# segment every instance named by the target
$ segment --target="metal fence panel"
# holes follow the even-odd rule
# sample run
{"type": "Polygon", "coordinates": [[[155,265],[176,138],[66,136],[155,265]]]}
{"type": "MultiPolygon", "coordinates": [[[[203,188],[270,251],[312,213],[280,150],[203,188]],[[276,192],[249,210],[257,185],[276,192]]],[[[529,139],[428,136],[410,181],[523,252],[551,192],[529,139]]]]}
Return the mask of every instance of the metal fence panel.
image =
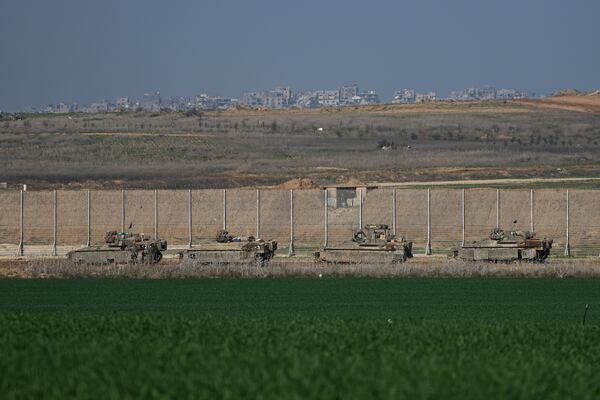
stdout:
{"type": "Polygon", "coordinates": [[[387,224],[391,229],[393,225],[393,189],[376,189],[374,190],[367,190],[364,200],[363,209],[363,224],[387,224]]]}
{"type": "Polygon", "coordinates": [[[228,218],[227,229],[231,234],[238,236],[252,236],[256,235],[256,190],[236,189],[227,191],[227,220],[228,218]]]}
{"type": "Polygon", "coordinates": [[[289,222],[290,214],[290,200],[289,191],[271,190],[261,191],[260,208],[260,237],[269,240],[277,240],[281,249],[285,247],[289,244],[290,230],[290,226],[289,222]]]}
{"type": "MultiPolygon", "coordinates": [[[[195,243],[213,239],[216,232],[224,227],[233,235],[247,236],[256,234],[258,217],[260,237],[279,241],[281,249],[286,249],[290,240],[290,190],[261,190],[257,205],[257,190],[234,189],[225,191],[221,190],[162,190],[90,191],[91,244],[102,243],[106,230],[128,229],[153,236],[157,228],[160,236],[176,246],[190,244],[190,199],[191,203],[191,242],[195,243]]],[[[539,236],[555,239],[554,254],[562,254],[567,242],[567,191],[558,189],[515,190],[510,189],[468,189],[464,191],[465,235],[466,241],[483,239],[497,223],[502,229],[534,229],[539,236]]],[[[431,189],[430,194],[430,213],[428,218],[427,189],[395,189],[396,234],[413,240],[416,252],[424,252],[427,241],[429,220],[433,252],[441,253],[461,243],[463,202],[461,189],[431,189]]],[[[328,241],[331,246],[351,241],[353,231],[363,224],[394,224],[394,189],[350,190],[337,188],[328,190],[328,241]]],[[[569,190],[569,242],[573,255],[599,255],[600,248],[600,190],[569,190]]],[[[323,190],[294,190],[294,241],[298,253],[306,252],[325,244],[325,194],[323,190]]],[[[57,245],[86,245],[88,230],[88,191],[57,191],[57,245]]],[[[24,192],[23,237],[25,246],[50,246],[54,240],[54,207],[53,192],[44,191],[24,192]]],[[[20,240],[20,191],[1,191],[0,197],[0,253],[5,254],[15,249],[20,240]]]]}
{"type": "Polygon", "coordinates": [[[158,193],[158,230],[160,239],[166,239],[169,244],[178,246],[188,244],[189,240],[188,217],[188,190],[160,190],[158,193]]]}
{"type": "Polygon", "coordinates": [[[103,244],[105,232],[111,230],[121,230],[121,191],[105,191],[95,190],[90,192],[91,198],[91,244],[103,244]]]}
{"type": "Polygon", "coordinates": [[[425,248],[427,237],[427,191],[416,189],[404,189],[402,190],[397,190],[396,200],[397,232],[397,236],[403,236],[409,240],[413,241],[414,250],[417,252],[423,252],[425,248]]]}
{"type": "Polygon", "coordinates": [[[154,192],[147,190],[127,190],[125,193],[125,225],[126,231],[130,230],[137,233],[141,233],[147,235],[154,236],[154,192]],[[128,229],[130,225],[132,229],[128,229]]]}
{"type": "Polygon", "coordinates": [[[50,245],[53,240],[53,193],[46,191],[32,191],[30,192],[24,192],[24,211],[23,215],[24,231],[24,243],[35,245],[50,245]]]}
{"type": "Polygon", "coordinates": [[[316,248],[324,245],[324,191],[315,189],[297,190],[294,192],[295,244],[298,251],[301,252],[303,248],[316,248]]]}
{"type": "Polygon", "coordinates": [[[499,203],[499,226],[503,229],[507,230],[512,229],[530,230],[530,190],[500,190],[499,203]]]}
{"type": "Polygon", "coordinates": [[[573,255],[578,256],[598,256],[600,253],[600,192],[596,190],[569,190],[570,202],[569,212],[570,221],[570,242],[573,255]]]}
{"type": "Polygon", "coordinates": [[[223,229],[223,192],[219,190],[194,190],[192,193],[192,207],[193,243],[196,243],[214,239],[218,230],[223,229]]]}
{"type": "Polygon", "coordinates": [[[17,191],[0,191],[0,243],[7,244],[17,244],[19,241],[19,227],[20,193],[17,191]]]}
{"type": "Polygon", "coordinates": [[[359,219],[361,196],[363,192],[361,190],[343,189],[328,189],[328,243],[333,246],[351,242],[353,237],[353,232],[359,228],[359,219]]]}
{"type": "Polygon", "coordinates": [[[87,241],[87,191],[57,191],[57,245],[69,245],[78,246],[85,245],[87,241]]]}
{"type": "Polygon", "coordinates": [[[433,253],[447,253],[449,249],[457,246],[461,243],[462,229],[462,198],[460,190],[439,189],[431,190],[431,231],[432,247],[433,253]]]}
{"type": "Polygon", "coordinates": [[[465,237],[466,241],[480,240],[489,235],[491,229],[496,228],[496,190],[490,189],[468,189],[465,194],[465,237]]]}
{"type": "Polygon", "coordinates": [[[534,195],[534,227],[538,236],[550,238],[554,239],[553,254],[559,254],[565,245],[566,231],[566,190],[556,190],[544,189],[542,190],[535,190],[534,195]]]}

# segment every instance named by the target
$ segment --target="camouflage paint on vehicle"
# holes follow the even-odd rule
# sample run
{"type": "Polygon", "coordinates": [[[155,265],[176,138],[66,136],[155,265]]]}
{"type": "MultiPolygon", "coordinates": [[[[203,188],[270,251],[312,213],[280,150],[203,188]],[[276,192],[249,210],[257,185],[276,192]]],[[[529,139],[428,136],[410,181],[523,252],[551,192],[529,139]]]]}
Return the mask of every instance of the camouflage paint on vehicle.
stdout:
{"type": "Polygon", "coordinates": [[[344,246],[326,247],[315,253],[316,260],[327,263],[350,264],[364,263],[369,264],[375,263],[380,264],[401,263],[412,257],[412,242],[405,240],[403,236],[397,237],[392,234],[387,224],[366,224],[363,229],[355,231],[352,239],[352,243],[344,246]]]}

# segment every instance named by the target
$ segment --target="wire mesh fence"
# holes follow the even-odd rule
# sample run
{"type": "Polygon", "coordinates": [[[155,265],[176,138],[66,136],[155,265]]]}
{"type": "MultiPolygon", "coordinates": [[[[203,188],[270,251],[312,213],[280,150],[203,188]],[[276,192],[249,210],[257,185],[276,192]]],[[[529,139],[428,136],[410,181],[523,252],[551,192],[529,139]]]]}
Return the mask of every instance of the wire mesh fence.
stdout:
{"type": "Polygon", "coordinates": [[[598,256],[600,248],[600,192],[596,190],[520,189],[396,189],[330,188],[326,190],[148,190],[36,191],[32,192],[2,191],[0,195],[0,252],[26,246],[79,246],[100,244],[107,230],[130,230],[165,239],[173,246],[187,246],[213,239],[218,229],[225,229],[234,235],[277,240],[285,253],[292,243],[297,254],[326,245],[334,246],[351,241],[355,231],[367,224],[387,224],[398,235],[413,241],[415,252],[426,252],[429,246],[433,254],[444,253],[465,241],[479,240],[486,237],[492,228],[534,230],[539,236],[554,239],[554,255],[598,256]]]}

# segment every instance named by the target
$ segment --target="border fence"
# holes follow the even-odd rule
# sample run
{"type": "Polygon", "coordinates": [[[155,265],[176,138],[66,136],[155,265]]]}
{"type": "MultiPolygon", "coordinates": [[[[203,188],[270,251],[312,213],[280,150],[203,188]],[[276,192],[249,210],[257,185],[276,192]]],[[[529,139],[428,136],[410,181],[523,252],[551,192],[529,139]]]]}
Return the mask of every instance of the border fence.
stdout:
{"type": "Polygon", "coordinates": [[[283,253],[292,255],[310,251],[326,244],[331,245],[350,241],[354,231],[365,224],[378,223],[388,224],[395,233],[413,241],[416,253],[441,254],[463,242],[485,238],[493,227],[533,230],[540,236],[554,239],[553,255],[599,256],[600,246],[600,192],[596,190],[517,189],[406,189],[329,188],[300,190],[249,190],[245,189],[209,190],[95,190],[67,191],[0,191],[0,256],[65,254],[71,248],[100,244],[107,230],[131,230],[167,240],[171,247],[190,247],[213,238],[219,228],[241,236],[253,235],[278,241],[283,253]]]}

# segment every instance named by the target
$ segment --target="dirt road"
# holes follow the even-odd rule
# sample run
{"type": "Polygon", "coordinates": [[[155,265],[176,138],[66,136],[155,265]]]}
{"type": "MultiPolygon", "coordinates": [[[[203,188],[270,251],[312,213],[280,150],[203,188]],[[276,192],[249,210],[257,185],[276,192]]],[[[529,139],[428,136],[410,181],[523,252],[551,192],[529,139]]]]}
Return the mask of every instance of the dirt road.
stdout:
{"type": "Polygon", "coordinates": [[[490,186],[492,187],[498,185],[515,185],[538,184],[550,183],[554,184],[563,182],[566,183],[575,183],[579,182],[583,183],[590,182],[600,182],[600,177],[574,177],[570,178],[529,178],[517,179],[513,178],[501,179],[464,180],[438,181],[416,182],[368,182],[366,186],[389,187],[407,187],[420,186],[424,187],[435,186],[459,186],[482,185],[490,186]]]}

